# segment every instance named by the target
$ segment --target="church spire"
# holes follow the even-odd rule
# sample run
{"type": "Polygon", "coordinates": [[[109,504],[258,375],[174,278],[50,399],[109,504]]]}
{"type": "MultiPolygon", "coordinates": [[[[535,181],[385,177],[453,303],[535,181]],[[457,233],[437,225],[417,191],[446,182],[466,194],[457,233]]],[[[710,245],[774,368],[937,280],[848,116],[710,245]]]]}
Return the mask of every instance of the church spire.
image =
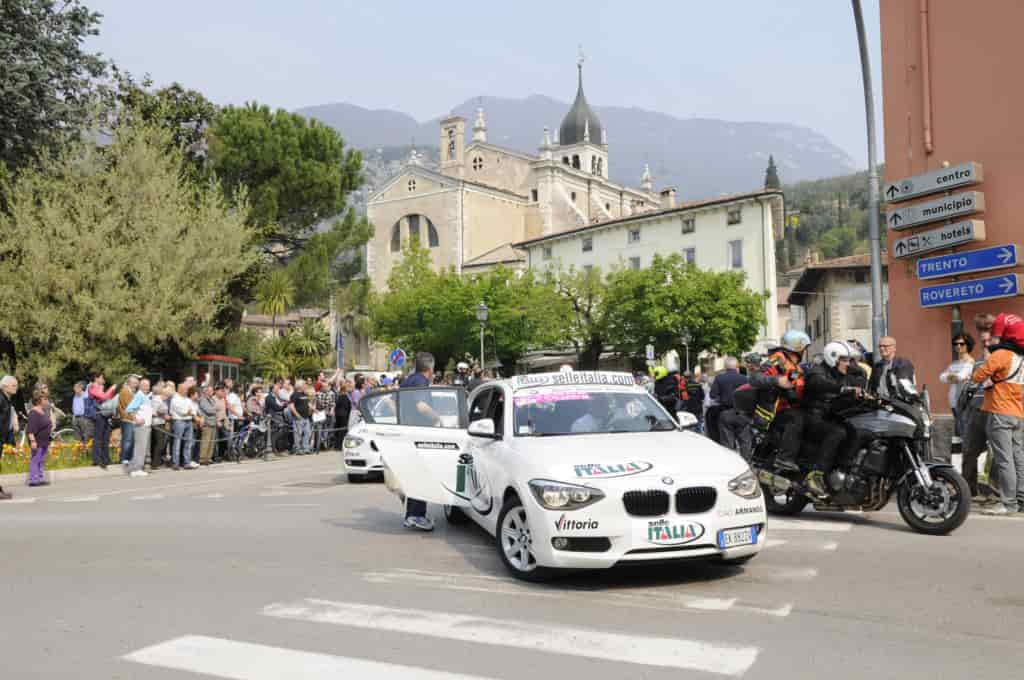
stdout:
{"type": "Polygon", "coordinates": [[[764,185],[765,190],[778,190],[781,186],[775,163],[772,155],[769,156],[769,164],[766,170],[764,185]]]}
{"type": "Polygon", "coordinates": [[[641,188],[650,193],[653,189],[653,184],[649,166],[646,162],[644,169],[641,179],[641,188]]]}

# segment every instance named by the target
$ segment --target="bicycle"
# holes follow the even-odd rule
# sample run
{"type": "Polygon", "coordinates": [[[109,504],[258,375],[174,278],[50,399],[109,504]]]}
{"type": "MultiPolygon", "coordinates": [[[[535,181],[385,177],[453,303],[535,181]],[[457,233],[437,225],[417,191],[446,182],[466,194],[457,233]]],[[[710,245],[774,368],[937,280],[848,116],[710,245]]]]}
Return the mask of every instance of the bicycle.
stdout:
{"type": "Polygon", "coordinates": [[[243,458],[253,458],[262,456],[266,448],[266,424],[260,419],[255,419],[246,423],[239,432],[235,434],[230,449],[230,454],[235,463],[241,463],[243,458]]]}
{"type": "MultiPolygon", "coordinates": [[[[57,443],[73,443],[78,441],[77,434],[72,428],[66,428],[55,429],[51,432],[50,439],[50,444],[57,443]]],[[[27,429],[28,417],[27,413],[18,414],[19,420],[23,422],[20,426],[20,435],[17,441],[18,448],[26,448],[28,443],[28,434],[27,429]]]]}

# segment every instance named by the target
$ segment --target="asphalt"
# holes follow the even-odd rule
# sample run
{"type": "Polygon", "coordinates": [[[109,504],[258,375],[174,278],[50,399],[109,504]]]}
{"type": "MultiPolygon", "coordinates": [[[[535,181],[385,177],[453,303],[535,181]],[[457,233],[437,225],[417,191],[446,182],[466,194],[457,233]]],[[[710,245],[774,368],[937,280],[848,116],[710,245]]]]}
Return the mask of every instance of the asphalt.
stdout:
{"type": "Polygon", "coordinates": [[[433,534],[413,533],[400,527],[400,505],[380,484],[346,484],[337,453],[267,462],[224,464],[195,471],[161,471],[141,480],[119,477],[67,480],[39,489],[15,488],[16,502],[0,502],[0,678],[355,678],[552,677],[597,678],[993,678],[1019,675],[1024,659],[1024,585],[1024,518],[972,517],[951,537],[927,537],[910,532],[894,509],[868,515],[808,513],[801,519],[769,522],[769,546],[744,568],[701,565],[651,567],[572,575],[543,585],[521,584],[505,574],[489,536],[472,527],[447,527],[441,517],[433,534]]]}

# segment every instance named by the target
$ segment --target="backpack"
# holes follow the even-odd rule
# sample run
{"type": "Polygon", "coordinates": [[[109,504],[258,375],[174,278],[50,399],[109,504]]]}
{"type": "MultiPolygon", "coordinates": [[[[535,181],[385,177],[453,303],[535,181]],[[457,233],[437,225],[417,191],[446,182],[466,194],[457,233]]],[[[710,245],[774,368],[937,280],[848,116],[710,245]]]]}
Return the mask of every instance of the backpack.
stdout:
{"type": "Polygon", "coordinates": [[[107,418],[111,418],[117,413],[119,405],[119,396],[115,394],[112,398],[102,402],[96,411],[102,416],[107,418]]]}

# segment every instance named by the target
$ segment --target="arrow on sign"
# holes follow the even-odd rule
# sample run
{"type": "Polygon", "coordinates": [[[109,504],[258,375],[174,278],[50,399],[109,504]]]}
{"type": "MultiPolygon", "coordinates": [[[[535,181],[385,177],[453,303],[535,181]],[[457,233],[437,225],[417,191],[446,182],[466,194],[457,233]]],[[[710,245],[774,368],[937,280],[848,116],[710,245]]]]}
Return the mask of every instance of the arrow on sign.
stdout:
{"type": "Polygon", "coordinates": [[[890,185],[885,194],[891,199],[899,192],[895,185],[890,185]]]}
{"type": "Polygon", "coordinates": [[[897,255],[901,255],[905,252],[907,247],[905,242],[901,240],[897,243],[896,247],[896,251],[897,255]]]}
{"type": "Polygon", "coordinates": [[[1005,278],[998,284],[1004,293],[1010,292],[1015,286],[1015,281],[1010,278],[1005,278]]]}
{"type": "Polygon", "coordinates": [[[1013,253],[1009,249],[1004,247],[1000,251],[996,256],[1000,261],[1004,264],[1008,263],[1013,257],[1013,253]]]}
{"type": "Polygon", "coordinates": [[[890,221],[892,225],[897,225],[901,223],[903,219],[901,215],[897,212],[894,212],[890,217],[890,221]]]}

